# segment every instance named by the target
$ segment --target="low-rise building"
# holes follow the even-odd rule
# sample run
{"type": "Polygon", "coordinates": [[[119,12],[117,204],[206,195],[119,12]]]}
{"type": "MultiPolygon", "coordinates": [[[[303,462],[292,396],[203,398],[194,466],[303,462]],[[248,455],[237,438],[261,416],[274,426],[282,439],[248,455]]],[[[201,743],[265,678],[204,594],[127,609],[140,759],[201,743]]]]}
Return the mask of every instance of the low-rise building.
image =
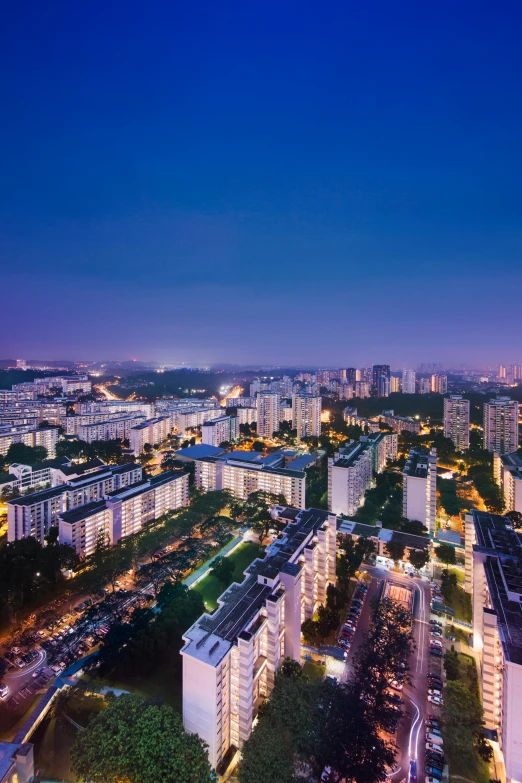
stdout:
{"type": "Polygon", "coordinates": [[[522,700],[520,696],[522,688],[522,545],[508,518],[473,509],[465,518],[466,556],[466,577],[465,586],[472,599],[473,647],[479,657],[482,701],[486,728],[496,731],[507,783],[518,783],[522,778],[522,700]]]}
{"type": "Polygon", "coordinates": [[[407,571],[412,569],[409,560],[409,556],[412,551],[431,551],[432,545],[431,539],[427,536],[420,536],[393,530],[378,526],[368,525],[353,521],[342,519],[337,519],[337,535],[349,535],[355,541],[362,537],[371,540],[376,548],[374,553],[378,563],[390,564],[391,559],[387,551],[387,545],[390,541],[404,545],[405,549],[403,559],[398,563],[401,569],[407,571]]]}
{"type": "Polygon", "coordinates": [[[420,422],[410,417],[404,417],[395,415],[393,410],[384,410],[380,418],[383,423],[390,427],[395,431],[399,433],[406,430],[415,434],[420,434],[420,422]]]}
{"type": "Polygon", "coordinates": [[[351,426],[361,426],[364,432],[379,432],[380,428],[378,419],[372,419],[358,415],[357,407],[347,406],[343,411],[343,416],[345,423],[351,426]]]}
{"type": "Polygon", "coordinates": [[[89,443],[96,441],[105,441],[118,439],[123,440],[130,438],[131,429],[144,420],[140,413],[135,415],[126,415],[122,416],[102,422],[97,422],[79,426],[77,433],[79,439],[89,443]]]}
{"type": "Polygon", "coordinates": [[[270,694],[274,686],[276,673],[285,656],[300,662],[301,642],[301,623],[312,616],[319,605],[325,602],[327,586],[336,582],[336,519],[326,511],[310,509],[300,512],[268,549],[265,558],[256,560],[245,570],[245,578],[240,584],[234,583],[219,599],[219,608],[211,615],[205,614],[184,634],[183,659],[183,723],[187,731],[197,733],[206,742],[211,766],[217,768],[233,748],[240,748],[250,735],[253,723],[262,700],[270,694]]]}
{"type": "Polygon", "coordinates": [[[8,426],[4,427],[0,427],[0,455],[6,455],[12,443],[22,443],[29,447],[43,446],[47,451],[47,456],[51,458],[55,457],[55,449],[59,436],[59,432],[58,428],[52,428],[36,429],[31,426],[25,426],[17,427],[8,426]]]}

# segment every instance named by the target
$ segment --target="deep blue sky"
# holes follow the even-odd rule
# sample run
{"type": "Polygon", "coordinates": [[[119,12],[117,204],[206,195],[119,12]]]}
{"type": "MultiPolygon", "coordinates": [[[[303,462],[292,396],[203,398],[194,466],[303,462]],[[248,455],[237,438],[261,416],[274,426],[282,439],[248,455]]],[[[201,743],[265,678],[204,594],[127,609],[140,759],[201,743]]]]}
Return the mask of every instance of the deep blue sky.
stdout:
{"type": "Polygon", "coordinates": [[[0,356],[155,359],[165,361],[354,364],[388,361],[397,366],[421,361],[522,362],[520,307],[522,280],[522,3],[366,1],[362,2],[197,2],[50,2],[5,4],[1,26],[0,205],[0,356]]]}

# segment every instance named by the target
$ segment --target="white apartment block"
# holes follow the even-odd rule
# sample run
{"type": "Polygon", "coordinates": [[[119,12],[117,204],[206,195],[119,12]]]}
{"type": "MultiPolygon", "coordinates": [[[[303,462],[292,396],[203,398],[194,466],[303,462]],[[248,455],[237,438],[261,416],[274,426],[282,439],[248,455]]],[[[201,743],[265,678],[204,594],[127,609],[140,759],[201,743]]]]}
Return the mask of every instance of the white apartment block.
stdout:
{"type": "Polygon", "coordinates": [[[292,406],[291,401],[286,399],[281,400],[279,404],[279,418],[280,422],[287,421],[292,423],[292,406]]]}
{"type": "Polygon", "coordinates": [[[486,727],[498,732],[500,756],[503,763],[507,783],[519,783],[522,779],[522,633],[522,617],[520,609],[522,598],[522,545],[508,518],[473,509],[465,518],[466,589],[472,596],[473,648],[479,654],[482,700],[486,727]]]}
{"type": "Polygon", "coordinates": [[[280,396],[277,392],[269,391],[260,391],[257,396],[257,434],[262,437],[272,438],[273,432],[278,431],[280,424],[280,414],[279,410],[280,396]]]}
{"type": "Polygon", "coordinates": [[[444,437],[449,438],[453,441],[456,451],[463,451],[469,449],[470,431],[470,401],[464,398],[460,395],[451,395],[444,398],[444,437]]]}
{"type": "Polygon", "coordinates": [[[340,448],[333,457],[328,459],[328,508],[332,513],[353,516],[364,501],[364,493],[371,486],[372,480],[373,462],[372,445],[367,441],[359,441],[340,448]]]}
{"type": "Polygon", "coordinates": [[[384,469],[389,461],[395,461],[398,456],[398,434],[393,432],[380,431],[360,438],[360,442],[368,442],[371,446],[372,450],[373,470],[374,473],[381,473],[384,469]]]}
{"type": "Polygon", "coordinates": [[[323,398],[306,394],[296,394],[292,396],[292,427],[297,430],[297,442],[299,443],[302,438],[313,436],[319,437],[321,434],[321,421],[322,399],[323,398]]]}
{"type": "Polygon", "coordinates": [[[410,369],[405,369],[402,374],[402,393],[409,394],[415,394],[416,390],[416,372],[410,369]]]}
{"type": "Polygon", "coordinates": [[[431,386],[430,379],[428,378],[420,378],[419,381],[419,393],[422,394],[427,394],[431,392],[431,386]]]}
{"type": "Polygon", "coordinates": [[[442,394],[447,394],[447,376],[442,374],[432,374],[430,377],[430,384],[431,392],[442,394]]]}
{"type": "Polygon", "coordinates": [[[66,435],[74,435],[78,436],[80,428],[90,425],[98,424],[102,425],[109,421],[117,421],[122,419],[121,412],[93,412],[66,416],[65,414],[60,421],[66,435]]]}
{"type": "Polygon", "coordinates": [[[108,465],[86,474],[67,478],[66,481],[55,487],[14,499],[7,502],[8,542],[27,537],[34,537],[43,544],[50,527],[57,525],[59,513],[105,498],[108,493],[128,486],[142,480],[142,466],[131,463],[122,466],[108,465]]]}
{"type": "Polygon", "coordinates": [[[283,495],[289,505],[300,508],[305,505],[306,475],[304,471],[284,467],[284,455],[280,451],[265,458],[257,452],[236,451],[215,457],[204,457],[196,460],[195,484],[206,491],[228,489],[239,499],[246,500],[253,491],[263,491],[273,494],[283,495]]]}
{"type": "Polygon", "coordinates": [[[142,421],[131,428],[129,434],[130,448],[135,455],[141,454],[144,450],[144,446],[147,444],[153,445],[162,443],[170,433],[172,429],[172,420],[170,416],[162,416],[147,420],[142,421]]]}
{"type": "Polygon", "coordinates": [[[204,422],[201,428],[202,438],[202,443],[210,445],[217,446],[224,442],[230,442],[236,440],[239,434],[239,424],[238,417],[232,417],[226,415],[204,422]]]}
{"type": "Polygon", "coordinates": [[[499,396],[484,403],[483,419],[484,449],[499,454],[514,452],[518,449],[519,439],[519,401],[512,400],[508,397],[499,396]]]}
{"type": "Polygon", "coordinates": [[[11,480],[1,483],[1,487],[17,488],[21,493],[33,488],[45,488],[54,487],[64,483],[73,478],[91,473],[104,466],[103,461],[97,458],[80,465],[74,465],[68,457],[61,457],[33,465],[26,465],[19,463],[12,463],[8,469],[11,480]]]}
{"type": "Polygon", "coordinates": [[[393,410],[384,410],[380,418],[381,421],[391,427],[395,431],[400,433],[404,430],[406,430],[416,434],[420,433],[420,422],[409,417],[404,417],[395,415],[393,410]]]}
{"type": "Polygon", "coordinates": [[[502,490],[506,511],[517,511],[522,513],[522,459],[516,451],[515,453],[499,455],[494,453],[494,475],[496,481],[502,490]]]}
{"type": "Polygon", "coordinates": [[[239,406],[236,408],[237,414],[238,425],[256,423],[257,421],[257,407],[241,407],[239,406]]]}
{"type": "Polygon", "coordinates": [[[216,402],[216,407],[184,408],[177,411],[172,411],[173,419],[173,425],[179,435],[182,436],[186,435],[189,429],[201,426],[205,422],[219,417],[223,415],[223,410],[216,402]]]}
{"type": "Polygon", "coordinates": [[[156,412],[156,407],[162,409],[163,400],[157,401],[157,404],[143,401],[108,400],[98,401],[75,402],[74,407],[75,415],[100,414],[116,414],[120,413],[131,414],[140,414],[145,418],[153,418],[156,412]]]}
{"type": "Polygon", "coordinates": [[[257,399],[255,395],[247,397],[246,396],[231,398],[226,398],[226,407],[249,408],[255,408],[257,405],[257,399]]]}
{"type": "Polygon", "coordinates": [[[0,430],[0,455],[6,455],[12,443],[23,443],[27,446],[33,447],[38,446],[43,446],[47,451],[47,456],[51,458],[55,456],[55,447],[59,437],[57,428],[39,429],[33,429],[30,427],[2,427],[0,430]]]}
{"type": "Polygon", "coordinates": [[[78,438],[88,443],[95,441],[105,441],[119,439],[123,440],[130,439],[130,430],[143,420],[142,415],[126,415],[103,422],[97,422],[90,424],[80,425],[77,432],[78,438]]]}
{"type": "Polygon", "coordinates": [[[106,493],[103,499],[97,500],[68,511],[59,512],[58,518],[60,542],[70,544],[81,557],[92,554],[100,540],[105,544],[115,544],[121,539],[138,532],[149,522],[172,510],[179,508],[188,504],[189,491],[188,486],[188,474],[181,471],[167,471],[154,476],[106,493]]]}
{"type": "Polygon", "coordinates": [[[418,520],[428,529],[429,533],[435,533],[436,509],[436,490],[437,462],[436,449],[432,448],[429,452],[422,447],[411,449],[403,471],[403,515],[411,520],[418,520]]]}
{"type": "Polygon", "coordinates": [[[355,384],[355,397],[362,399],[369,398],[371,394],[371,384],[366,381],[357,381],[355,384]]]}
{"type": "Polygon", "coordinates": [[[205,614],[184,634],[183,661],[183,722],[186,730],[198,734],[207,743],[210,763],[213,768],[219,768],[229,750],[241,747],[251,734],[253,722],[263,699],[269,696],[274,686],[276,673],[284,658],[289,656],[299,662],[301,649],[300,630],[302,621],[312,617],[318,605],[325,602],[327,585],[335,584],[336,542],[336,519],[327,512],[312,509],[299,512],[286,527],[282,536],[269,547],[263,560],[258,559],[247,568],[241,584],[234,583],[220,598],[218,610],[212,615],[205,614]]]}
{"type": "Polygon", "coordinates": [[[364,432],[380,432],[379,421],[376,419],[371,419],[358,415],[357,408],[348,406],[343,411],[343,418],[346,424],[353,426],[361,426],[364,432]]]}

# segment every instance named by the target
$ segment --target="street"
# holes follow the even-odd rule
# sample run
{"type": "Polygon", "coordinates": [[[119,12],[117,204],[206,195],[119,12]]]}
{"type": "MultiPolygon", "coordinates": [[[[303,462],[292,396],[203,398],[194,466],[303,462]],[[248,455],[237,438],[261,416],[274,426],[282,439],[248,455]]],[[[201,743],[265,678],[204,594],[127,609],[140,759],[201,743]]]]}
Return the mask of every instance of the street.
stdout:
{"type": "MultiPolygon", "coordinates": [[[[352,661],[364,640],[371,621],[373,600],[380,596],[384,580],[402,583],[414,591],[412,632],[415,640],[415,647],[410,660],[410,670],[411,684],[405,684],[401,695],[404,701],[404,719],[399,725],[396,738],[398,749],[395,769],[389,774],[389,779],[395,783],[408,778],[410,759],[417,759],[419,771],[424,768],[424,722],[426,717],[427,675],[430,666],[428,649],[430,609],[430,588],[428,583],[418,579],[413,579],[398,572],[375,567],[365,567],[372,577],[345,667],[344,680],[348,679],[352,670],[352,661]]],[[[437,661],[434,665],[439,669],[441,664],[437,661]]],[[[425,776],[419,772],[418,776],[421,780],[425,776]]]]}

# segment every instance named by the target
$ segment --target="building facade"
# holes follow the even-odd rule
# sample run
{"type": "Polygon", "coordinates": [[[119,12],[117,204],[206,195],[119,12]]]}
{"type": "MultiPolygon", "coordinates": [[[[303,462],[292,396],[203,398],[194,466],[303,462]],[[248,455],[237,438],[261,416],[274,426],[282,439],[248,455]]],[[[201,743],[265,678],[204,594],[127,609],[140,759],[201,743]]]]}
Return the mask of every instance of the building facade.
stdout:
{"type": "Polygon", "coordinates": [[[494,474],[496,482],[500,487],[503,495],[506,511],[516,511],[522,514],[522,458],[516,451],[515,453],[499,455],[494,453],[494,474]]]}
{"type": "Polygon", "coordinates": [[[522,616],[520,610],[522,599],[522,545],[508,518],[474,509],[465,517],[466,590],[472,594],[473,647],[479,657],[479,673],[486,729],[496,730],[507,783],[519,783],[522,779],[522,644],[522,616]]]}
{"type": "MultiPolygon", "coordinates": [[[[202,438],[202,443],[210,445],[217,446],[224,442],[230,442],[236,440],[239,434],[239,416],[220,416],[220,417],[204,422],[201,428],[202,438]]],[[[250,409],[237,409],[245,411],[250,409]]]]}
{"type": "Polygon", "coordinates": [[[276,391],[260,391],[257,395],[257,434],[261,437],[272,438],[273,432],[278,431],[280,424],[280,414],[279,410],[280,396],[276,391]]]}
{"type": "Polygon", "coordinates": [[[321,419],[322,401],[321,397],[313,396],[309,394],[294,394],[292,397],[292,427],[297,430],[297,441],[300,442],[303,438],[312,436],[319,437],[321,433],[321,419]]]}
{"type": "Polygon", "coordinates": [[[184,634],[183,659],[183,722],[186,730],[198,734],[207,743],[210,763],[213,768],[219,768],[226,755],[235,748],[239,749],[251,734],[252,726],[260,705],[273,689],[277,670],[286,656],[300,662],[301,638],[301,622],[312,617],[317,607],[325,602],[327,585],[335,584],[336,544],[336,519],[327,512],[320,510],[301,511],[286,527],[281,537],[268,548],[264,559],[255,561],[247,568],[242,584],[234,584],[220,597],[218,610],[212,615],[205,614],[184,634]]]}
{"type": "Polygon", "coordinates": [[[484,404],[483,418],[484,448],[492,453],[503,454],[513,452],[518,449],[519,439],[519,404],[517,400],[512,400],[508,397],[500,396],[484,404]]]}
{"type": "Polygon", "coordinates": [[[416,390],[416,374],[414,370],[409,369],[405,369],[402,374],[402,393],[409,394],[415,394],[416,390]]]}
{"type": "Polygon", "coordinates": [[[364,500],[364,494],[371,485],[373,470],[373,456],[371,444],[367,441],[353,442],[337,451],[333,458],[328,458],[328,508],[332,513],[353,516],[364,500]]]}
{"type": "Polygon", "coordinates": [[[470,401],[464,398],[460,395],[451,395],[444,398],[444,437],[449,438],[453,441],[456,451],[464,451],[469,449],[470,431],[470,401]]]}
{"type": "Polygon", "coordinates": [[[436,449],[433,448],[429,451],[423,447],[411,449],[403,471],[403,515],[411,520],[419,520],[431,533],[435,533],[436,511],[436,490],[437,462],[436,449]]]}

